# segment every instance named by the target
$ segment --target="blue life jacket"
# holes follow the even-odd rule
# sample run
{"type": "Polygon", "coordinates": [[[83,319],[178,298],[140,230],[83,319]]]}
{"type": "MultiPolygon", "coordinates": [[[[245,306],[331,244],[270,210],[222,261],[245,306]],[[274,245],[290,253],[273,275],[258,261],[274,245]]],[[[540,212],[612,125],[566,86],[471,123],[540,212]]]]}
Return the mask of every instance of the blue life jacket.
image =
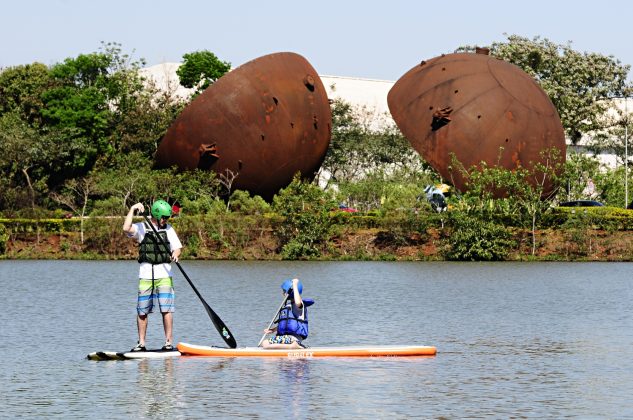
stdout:
{"type": "Polygon", "coordinates": [[[280,310],[278,318],[276,322],[278,323],[277,330],[277,335],[291,335],[299,338],[303,340],[307,338],[309,333],[308,322],[308,312],[307,308],[313,304],[314,304],[314,300],[310,299],[302,299],[303,303],[303,319],[300,319],[293,314],[292,307],[292,302],[288,301],[286,305],[280,310]]]}

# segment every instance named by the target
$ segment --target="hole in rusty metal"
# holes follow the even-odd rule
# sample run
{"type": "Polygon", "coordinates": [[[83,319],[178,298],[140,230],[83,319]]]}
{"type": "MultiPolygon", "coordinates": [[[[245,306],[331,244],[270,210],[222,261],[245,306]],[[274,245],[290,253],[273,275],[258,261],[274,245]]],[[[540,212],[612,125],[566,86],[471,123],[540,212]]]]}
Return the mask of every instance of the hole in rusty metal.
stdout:
{"type": "Polygon", "coordinates": [[[294,124],[292,121],[290,124],[291,128],[294,128],[294,124]]]}
{"type": "Polygon", "coordinates": [[[445,71],[447,69],[444,67],[443,66],[442,71],[445,71]]]}
{"type": "Polygon", "coordinates": [[[315,81],[312,75],[306,75],[303,80],[304,84],[308,90],[310,90],[312,93],[315,89],[315,81]]]}
{"type": "Polygon", "coordinates": [[[423,59],[420,64],[420,66],[424,66],[426,63],[425,59],[424,61],[423,59]]]}
{"type": "Polygon", "coordinates": [[[457,90],[455,90],[454,93],[456,94],[460,91],[457,90]]]}
{"type": "Polygon", "coordinates": [[[238,160],[238,169],[241,170],[242,168],[243,163],[242,160],[238,160]]]}
{"type": "Polygon", "coordinates": [[[278,105],[278,99],[275,97],[273,97],[273,102],[274,100],[275,105],[278,105]]]}
{"type": "Polygon", "coordinates": [[[201,144],[198,150],[199,155],[198,168],[201,169],[209,169],[219,158],[217,147],[215,143],[211,144],[201,144]]]}
{"type": "Polygon", "coordinates": [[[313,116],[313,123],[314,129],[318,129],[318,121],[317,116],[313,116]]]}
{"type": "Polygon", "coordinates": [[[265,135],[263,134],[261,134],[261,140],[264,141],[265,139],[265,135]]]}
{"type": "Polygon", "coordinates": [[[433,110],[433,106],[429,106],[429,110],[433,110]]]}
{"type": "Polygon", "coordinates": [[[509,140],[507,137],[505,140],[506,143],[510,141],[509,140]]]}
{"type": "Polygon", "coordinates": [[[435,131],[451,122],[451,118],[449,117],[453,110],[452,107],[446,107],[436,111],[433,115],[433,117],[431,125],[432,131],[435,131]]]}
{"type": "Polygon", "coordinates": [[[480,119],[481,119],[481,115],[478,115],[477,118],[480,119]]]}

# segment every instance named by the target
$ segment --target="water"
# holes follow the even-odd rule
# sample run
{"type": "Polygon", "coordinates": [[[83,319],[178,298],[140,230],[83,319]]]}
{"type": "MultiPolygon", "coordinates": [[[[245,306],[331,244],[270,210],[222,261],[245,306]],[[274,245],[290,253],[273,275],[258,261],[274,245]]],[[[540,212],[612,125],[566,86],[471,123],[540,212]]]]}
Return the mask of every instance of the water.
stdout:
{"type": "MultiPolygon", "coordinates": [[[[633,418],[633,312],[632,263],[509,263],[487,264],[462,263],[284,262],[188,262],[182,264],[198,289],[235,335],[239,346],[255,346],[282,300],[280,285],[284,279],[297,275],[304,283],[304,296],[314,298],[308,345],[417,344],[437,346],[437,357],[425,358],[334,359],[254,359],[190,358],[92,363],[84,357],[94,350],[127,350],[136,343],[135,313],[135,262],[1,261],[0,268],[5,311],[0,316],[2,347],[0,362],[0,417],[115,418],[413,418],[513,418],[633,418]]],[[[197,298],[179,273],[176,274],[175,340],[208,345],[224,344],[197,298]]],[[[160,315],[150,315],[148,346],[160,347],[163,339],[160,315]]]]}

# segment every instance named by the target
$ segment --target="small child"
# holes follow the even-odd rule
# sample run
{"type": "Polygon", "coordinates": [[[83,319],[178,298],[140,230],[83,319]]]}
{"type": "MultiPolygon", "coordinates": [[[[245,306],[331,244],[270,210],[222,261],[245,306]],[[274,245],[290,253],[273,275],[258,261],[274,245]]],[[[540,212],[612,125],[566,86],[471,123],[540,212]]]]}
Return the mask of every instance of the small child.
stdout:
{"type": "Polygon", "coordinates": [[[308,314],[307,308],[315,302],[311,299],[303,299],[301,296],[303,289],[301,282],[296,278],[293,279],[285,281],[281,286],[284,294],[287,295],[287,299],[277,315],[276,326],[270,329],[263,330],[265,334],[276,332],[276,335],[266,340],[262,344],[263,348],[273,349],[296,348],[306,348],[302,343],[308,336],[308,314]]]}

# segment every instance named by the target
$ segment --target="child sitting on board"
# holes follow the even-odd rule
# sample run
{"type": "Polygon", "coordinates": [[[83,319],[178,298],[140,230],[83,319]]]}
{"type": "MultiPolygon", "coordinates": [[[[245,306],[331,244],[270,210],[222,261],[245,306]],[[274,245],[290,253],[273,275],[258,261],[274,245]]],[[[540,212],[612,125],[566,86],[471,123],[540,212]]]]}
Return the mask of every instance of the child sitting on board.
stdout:
{"type": "Polygon", "coordinates": [[[275,327],[264,329],[264,334],[276,333],[274,336],[262,342],[262,347],[266,349],[305,348],[302,342],[308,337],[308,313],[307,308],[315,302],[311,299],[303,299],[301,296],[303,289],[301,282],[296,278],[290,280],[286,280],[281,287],[286,298],[276,316],[275,327]]]}

